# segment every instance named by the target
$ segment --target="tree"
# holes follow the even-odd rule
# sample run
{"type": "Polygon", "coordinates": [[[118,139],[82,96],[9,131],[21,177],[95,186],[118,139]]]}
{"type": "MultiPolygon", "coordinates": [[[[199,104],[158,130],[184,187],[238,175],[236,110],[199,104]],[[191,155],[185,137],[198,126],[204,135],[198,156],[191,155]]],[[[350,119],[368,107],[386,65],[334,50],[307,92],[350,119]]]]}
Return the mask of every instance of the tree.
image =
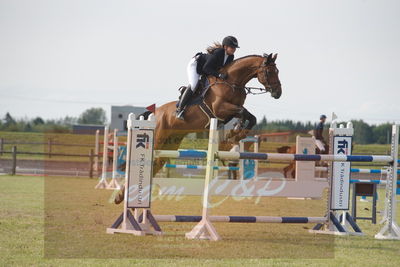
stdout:
{"type": "Polygon", "coordinates": [[[36,117],[36,118],[32,120],[32,123],[35,125],[44,124],[45,123],[43,119],[40,117],[36,117]]]}
{"type": "Polygon", "coordinates": [[[104,125],[106,122],[106,113],[104,109],[100,108],[92,108],[85,110],[80,116],[77,123],[84,124],[89,124],[104,125]]]}
{"type": "Polygon", "coordinates": [[[261,130],[267,126],[267,120],[265,116],[266,115],[264,115],[259,123],[256,124],[253,128],[253,130],[261,130]]]}
{"type": "Polygon", "coordinates": [[[9,112],[7,112],[4,119],[5,122],[4,125],[6,127],[10,126],[17,123],[16,122],[12,117],[9,112]]]}
{"type": "Polygon", "coordinates": [[[32,132],[33,128],[32,130],[32,127],[30,123],[26,123],[24,126],[24,130],[22,131],[27,132],[32,132]]]}
{"type": "Polygon", "coordinates": [[[386,124],[381,124],[374,127],[373,128],[372,130],[373,134],[373,142],[375,143],[382,144],[386,144],[390,143],[390,136],[391,132],[392,124],[388,123],[384,123],[386,124]]]}
{"type": "Polygon", "coordinates": [[[373,138],[372,127],[366,123],[362,120],[352,120],[351,122],[353,123],[354,133],[355,133],[353,139],[355,143],[362,144],[369,144],[373,142],[373,138]]]}

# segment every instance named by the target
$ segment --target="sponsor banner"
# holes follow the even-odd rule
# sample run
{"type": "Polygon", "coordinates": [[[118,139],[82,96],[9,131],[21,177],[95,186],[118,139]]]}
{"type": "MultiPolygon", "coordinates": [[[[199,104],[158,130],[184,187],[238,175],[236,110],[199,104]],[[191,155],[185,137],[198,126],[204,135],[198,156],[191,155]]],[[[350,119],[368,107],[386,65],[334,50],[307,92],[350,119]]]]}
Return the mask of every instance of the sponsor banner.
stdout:
{"type": "Polygon", "coordinates": [[[128,180],[127,208],[149,208],[151,200],[151,180],[153,161],[153,143],[154,131],[151,129],[132,129],[131,142],[130,141],[131,149],[131,155],[129,155],[130,160],[126,163],[129,164],[128,180]]]}
{"type": "MultiPolygon", "coordinates": [[[[351,162],[332,162],[333,167],[332,170],[332,176],[331,203],[331,210],[349,210],[350,183],[350,176],[351,162]]],[[[333,149],[333,154],[338,155],[351,155],[351,151],[352,137],[348,136],[334,136],[333,149]]]]}

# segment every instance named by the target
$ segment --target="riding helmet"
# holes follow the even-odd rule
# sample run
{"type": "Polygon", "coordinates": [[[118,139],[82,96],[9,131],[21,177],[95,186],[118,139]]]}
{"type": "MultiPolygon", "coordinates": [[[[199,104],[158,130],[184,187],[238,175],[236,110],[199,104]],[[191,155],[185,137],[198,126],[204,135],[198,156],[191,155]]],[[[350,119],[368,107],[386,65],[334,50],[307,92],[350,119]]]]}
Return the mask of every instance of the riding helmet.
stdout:
{"type": "Polygon", "coordinates": [[[222,43],[223,47],[225,45],[237,48],[239,48],[237,39],[235,37],[231,36],[228,36],[223,39],[222,43]]]}

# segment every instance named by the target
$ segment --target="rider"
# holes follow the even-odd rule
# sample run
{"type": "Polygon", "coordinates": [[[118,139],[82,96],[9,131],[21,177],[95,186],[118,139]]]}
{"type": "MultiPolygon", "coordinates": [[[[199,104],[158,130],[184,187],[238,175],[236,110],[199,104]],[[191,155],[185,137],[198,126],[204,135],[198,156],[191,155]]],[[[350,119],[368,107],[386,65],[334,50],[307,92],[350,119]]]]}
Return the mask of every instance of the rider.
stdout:
{"type": "Polygon", "coordinates": [[[319,148],[322,150],[320,151],[325,151],[325,148],[327,144],[323,136],[324,123],[325,123],[327,117],[325,116],[327,115],[321,115],[320,117],[320,121],[316,127],[314,133],[315,139],[321,142],[323,147],[319,148]]]}
{"type": "Polygon", "coordinates": [[[207,49],[208,54],[198,53],[191,59],[187,67],[187,72],[188,76],[189,84],[181,97],[179,102],[177,105],[176,117],[183,120],[183,114],[186,106],[188,102],[191,97],[195,92],[199,79],[201,75],[212,75],[223,80],[227,79],[227,74],[219,73],[218,70],[222,67],[228,64],[233,61],[236,48],[239,48],[237,39],[232,36],[228,36],[223,39],[222,45],[216,43],[214,46],[207,49]]]}

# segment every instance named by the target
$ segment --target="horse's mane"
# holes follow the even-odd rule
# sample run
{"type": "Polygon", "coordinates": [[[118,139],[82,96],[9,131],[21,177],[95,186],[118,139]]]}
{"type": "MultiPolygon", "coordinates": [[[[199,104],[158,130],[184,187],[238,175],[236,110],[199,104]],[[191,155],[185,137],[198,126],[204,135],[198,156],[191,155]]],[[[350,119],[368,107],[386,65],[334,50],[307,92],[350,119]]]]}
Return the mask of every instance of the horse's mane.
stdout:
{"type": "Polygon", "coordinates": [[[232,66],[233,64],[237,63],[237,62],[250,57],[264,57],[260,55],[255,55],[255,54],[253,55],[249,55],[238,58],[234,60],[228,64],[221,68],[223,69],[220,70],[225,70],[232,66]]]}
{"type": "Polygon", "coordinates": [[[252,54],[254,55],[249,55],[238,58],[232,61],[229,65],[240,60],[250,57],[264,57],[260,55],[252,54]]]}

